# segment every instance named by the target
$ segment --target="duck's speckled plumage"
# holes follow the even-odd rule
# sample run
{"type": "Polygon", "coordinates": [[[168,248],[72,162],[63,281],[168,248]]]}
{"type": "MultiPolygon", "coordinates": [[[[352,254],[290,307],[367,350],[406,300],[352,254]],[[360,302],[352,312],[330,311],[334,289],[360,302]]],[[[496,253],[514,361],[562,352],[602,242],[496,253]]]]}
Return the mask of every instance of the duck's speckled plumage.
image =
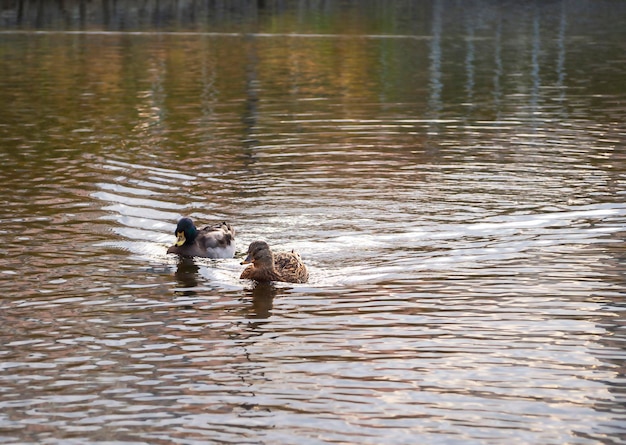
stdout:
{"type": "Polygon", "coordinates": [[[177,254],[182,256],[191,257],[195,256],[199,257],[216,258],[233,258],[235,250],[235,231],[227,222],[222,222],[214,225],[206,226],[201,229],[197,229],[190,218],[182,218],[178,222],[175,234],[177,237],[177,242],[172,246],[168,248],[167,253],[177,254]]]}
{"type": "Polygon", "coordinates": [[[242,264],[253,263],[243,271],[240,277],[242,279],[249,279],[261,282],[277,281],[295,283],[307,283],[309,275],[308,271],[301,259],[299,254],[295,252],[286,252],[272,253],[268,244],[262,241],[256,241],[251,243],[248,249],[248,254],[242,264]]]}

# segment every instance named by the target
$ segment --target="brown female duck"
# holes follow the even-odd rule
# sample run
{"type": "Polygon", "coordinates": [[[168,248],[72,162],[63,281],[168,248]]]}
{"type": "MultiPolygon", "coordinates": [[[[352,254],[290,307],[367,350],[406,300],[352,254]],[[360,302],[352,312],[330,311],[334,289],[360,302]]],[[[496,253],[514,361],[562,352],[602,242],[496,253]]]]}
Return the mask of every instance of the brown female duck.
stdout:
{"type": "Polygon", "coordinates": [[[242,273],[240,279],[249,279],[261,282],[266,282],[277,281],[295,283],[306,283],[308,279],[308,270],[297,253],[293,251],[289,252],[272,253],[268,244],[263,241],[255,241],[250,244],[247,256],[241,264],[250,264],[242,273]]]}

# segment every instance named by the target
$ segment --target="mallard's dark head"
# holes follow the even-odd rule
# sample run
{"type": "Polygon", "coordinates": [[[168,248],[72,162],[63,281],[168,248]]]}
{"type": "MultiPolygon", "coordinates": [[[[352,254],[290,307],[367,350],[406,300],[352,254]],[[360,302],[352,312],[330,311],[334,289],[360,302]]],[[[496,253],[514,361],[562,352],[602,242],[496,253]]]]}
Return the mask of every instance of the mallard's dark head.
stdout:
{"type": "Polygon", "coordinates": [[[192,219],[186,217],[179,220],[177,226],[175,230],[175,236],[177,237],[177,241],[175,242],[175,246],[189,245],[193,244],[197,236],[198,232],[192,220],[192,219]]]}

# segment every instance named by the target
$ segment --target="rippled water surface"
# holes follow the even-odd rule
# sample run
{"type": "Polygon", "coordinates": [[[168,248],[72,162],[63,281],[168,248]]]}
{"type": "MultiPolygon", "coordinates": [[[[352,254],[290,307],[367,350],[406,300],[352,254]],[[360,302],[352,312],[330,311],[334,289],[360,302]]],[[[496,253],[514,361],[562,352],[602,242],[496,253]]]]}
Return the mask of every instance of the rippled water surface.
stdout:
{"type": "Polygon", "coordinates": [[[310,4],[229,15],[216,23],[179,22],[127,28],[97,23],[98,11],[90,9],[86,26],[73,28],[70,15],[60,28],[53,11],[50,26],[16,23],[34,17],[35,9],[5,10],[0,35],[0,227],[3,243],[0,253],[0,442],[14,444],[151,444],[494,443],[563,444],[626,443],[626,252],[624,245],[626,214],[626,66],[624,62],[626,9],[622,3],[581,1],[530,4],[438,1],[422,2],[310,4]],[[178,217],[189,214],[200,224],[226,220],[237,228],[237,255],[228,260],[184,259],[166,255],[178,217]],[[303,285],[256,285],[238,279],[246,246],[255,239],[266,239],[275,250],[297,249],[310,268],[310,282],[303,285]]]}

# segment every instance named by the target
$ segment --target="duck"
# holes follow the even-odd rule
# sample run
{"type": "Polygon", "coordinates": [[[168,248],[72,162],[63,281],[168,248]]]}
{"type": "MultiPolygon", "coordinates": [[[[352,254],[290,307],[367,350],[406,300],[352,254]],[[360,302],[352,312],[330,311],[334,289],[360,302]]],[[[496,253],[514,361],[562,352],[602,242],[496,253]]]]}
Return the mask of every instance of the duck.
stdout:
{"type": "Polygon", "coordinates": [[[207,226],[201,229],[197,229],[192,219],[187,217],[179,219],[174,233],[177,238],[175,244],[168,248],[167,253],[176,254],[185,257],[228,258],[233,258],[235,251],[235,231],[228,222],[223,222],[216,224],[207,226]]]}
{"type": "Polygon", "coordinates": [[[250,279],[259,282],[271,282],[273,281],[295,283],[307,283],[309,276],[308,271],[299,254],[294,251],[286,252],[273,253],[267,243],[263,241],[254,241],[249,246],[246,257],[240,264],[250,264],[241,274],[240,279],[250,279]]]}

